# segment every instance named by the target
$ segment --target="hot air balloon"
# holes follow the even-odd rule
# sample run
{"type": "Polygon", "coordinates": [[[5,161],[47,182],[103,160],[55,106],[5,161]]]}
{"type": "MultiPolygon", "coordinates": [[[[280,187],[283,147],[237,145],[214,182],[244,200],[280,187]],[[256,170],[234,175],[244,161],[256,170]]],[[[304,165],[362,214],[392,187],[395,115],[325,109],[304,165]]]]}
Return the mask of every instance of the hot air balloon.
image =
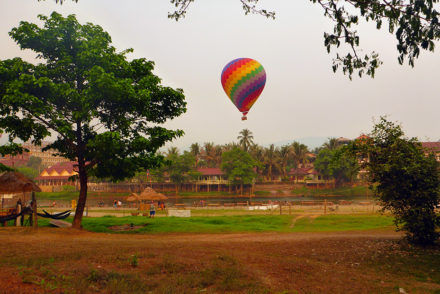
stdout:
{"type": "Polygon", "coordinates": [[[263,90],[266,82],[266,74],[262,65],[255,60],[248,58],[238,58],[228,63],[224,68],[221,75],[221,82],[224,90],[234,104],[243,115],[241,120],[245,120],[247,119],[246,115],[259,97],[263,90]]]}

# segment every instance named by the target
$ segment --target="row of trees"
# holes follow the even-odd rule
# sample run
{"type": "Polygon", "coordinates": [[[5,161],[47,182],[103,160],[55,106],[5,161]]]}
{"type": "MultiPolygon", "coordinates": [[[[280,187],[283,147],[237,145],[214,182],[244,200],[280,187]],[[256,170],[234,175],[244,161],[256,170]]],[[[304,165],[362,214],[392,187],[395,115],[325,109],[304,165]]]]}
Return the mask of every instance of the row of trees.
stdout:
{"type": "MultiPolygon", "coordinates": [[[[170,180],[177,184],[194,181],[201,174],[196,171],[199,167],[218,168],[225,168],[225,158],[236,158],[235,167],[251,163],[252,167],[247,178],[252,174],[261,181],[272,181],[276,179],[288,179],[288,173],[293,168],[315,165],[316,170],[327,180],[335,179],[338,185],[355,180],[359,168],[357,161],[349,157],[346,150],[337,139],[331,138],[319,148],[310,151],[306,145],[296,142],[279,147],[273,144],[268,147],[264,147],[254,143],[252,131],[245,129],[240,132],[236,142],[223,145],[218,145],[208,142],[202,145],[195,143],[191,145],[189,151],[185,151],[181,154],[178,148],[172,146],[163,154],[168,161],[167,165],[152,171],[152,177],[157,181],[163,181],[165,172],[169,175],[170,180]],[[244,153],[249,160],[244,163],[244,153]]],[[[230,177],[234,182],[236,177],[230,177]]],[[[249,183],[253,180],[239,183],[249,183]]]]}
{"type": "MultiPolygon", "coordinates": [[[[180,154],[176,148],[170,148],[165,157],[167,161],[165,165],[151,171],[151,176],[158,181],[163,181],[166,173],[172,182],[176,184],[176,193],[180,184],[191,182],[198,179],[202,174],[197,171],[197,158],[192,152],[186,151],[180,154]]],[[[256,177],[255,167],[260,165],[257,161],[253,159],[249,153],[236,146],[230,149],[230,150],[222,152],[219,166],[225,173],[231,184],[244,186],[244,185],[252,183],[256,177]]]]}

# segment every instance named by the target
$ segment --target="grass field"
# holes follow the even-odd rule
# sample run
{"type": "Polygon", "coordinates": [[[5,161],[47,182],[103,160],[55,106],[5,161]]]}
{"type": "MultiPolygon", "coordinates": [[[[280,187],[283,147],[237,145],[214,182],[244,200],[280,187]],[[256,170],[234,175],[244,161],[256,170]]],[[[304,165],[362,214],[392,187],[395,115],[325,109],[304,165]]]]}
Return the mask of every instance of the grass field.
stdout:
{"type": "MultiPolygon", "coordinates": [[[[83,217],[83,228],[88,231],[94,232],[115,233],[129,233],[133,234],[152,233],[232,233],[255,232],[327,232],[358,231],[376,229],[391,229],[393,226],[393,217],[374,214],[370,215],[332,215],[313,217],[308,216],[282,215],[245,215],[221,216],[199,217],[183,218],[169,217],[158,217],[153,219],[143,216],[134,216],[120,217],[108,216],[91,218],[83,217]],[[110,228],[112,227],[126,225],[141,226],[137,229],[122,231],[115,231],[110,228]]],[[[43,227],[49,226],[49,219],[39,218],[39,225],[43,227]]],[[[71,222],[71,217],[66,220],[71,222]]]]}

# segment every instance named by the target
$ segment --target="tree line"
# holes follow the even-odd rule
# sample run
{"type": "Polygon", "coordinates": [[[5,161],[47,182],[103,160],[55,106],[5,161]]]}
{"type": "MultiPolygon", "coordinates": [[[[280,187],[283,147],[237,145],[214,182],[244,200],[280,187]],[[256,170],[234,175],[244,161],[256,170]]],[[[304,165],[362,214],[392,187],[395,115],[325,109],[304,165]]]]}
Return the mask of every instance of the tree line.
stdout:
{"type": "MultiPolygon", "coordinates": [[[[254,137],[251,131],[244,128],[237,137],[237,141],[226,144],[215,144],[211,142],[200,143],[193,143],[188,150],[182,152],[176,147],[171,147],[162,153],[167,162],[163,167],[151,170],[151,179],[159,182],[164,181],[164,176],[168,175],[170,180],[177,184],[194,181],[201,175],[196,169],[201,168],[221,168],[225,173],[228,179],[238,184],[249,184],[255,180],[260,182],[285,181],[289,180],[289,173],[292,169],[305,168],[314,168],[324,180],[334,180],[338,186],[354,181],[359,170],[359,166],[357,160],[349,156],[346,149],[341,141],[335,138],[330,138],[321,147],[311,150],[305,145],[296,141],[279,147],[272,144],[267,147],[254,143],[254,137]],[[240,177],[235,176],[230,175],[239,169],[243,170],[240,177]],[[248,169],[243,169],[243,165],[249,165],[248,169]],[[241,181],[241,177],[248,179],[241,181]]],[[[137,173],[138,181],[146,180],[145,173],[137,173]]]]}

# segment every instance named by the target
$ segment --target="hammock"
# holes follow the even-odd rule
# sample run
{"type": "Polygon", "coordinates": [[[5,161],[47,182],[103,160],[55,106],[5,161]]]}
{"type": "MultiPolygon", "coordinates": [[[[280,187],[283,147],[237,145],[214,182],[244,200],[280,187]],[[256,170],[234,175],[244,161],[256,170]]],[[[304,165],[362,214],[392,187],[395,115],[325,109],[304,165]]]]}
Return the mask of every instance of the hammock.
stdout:
{"type": "MultiPolygon", "coordinates": [[[[59,220],[67,218],[70,214],[71,210],[68,210],[60,213],[54,214],[50,214],[44,210],[43,209],[44,214],[40,213],[37,213],[37,215],[44,218],[48,218],[55,219],[59,220]]],[[[0,217],[0,221],[1,223],[16,219],[18,217],[22,216],[26,214],[30,214],[32,213],[32,209],[28,208],[24,208],[22,212],[18,214],[12,214],[0,217]]]]}
{"type": "Polygon", "coordinates": [[[70,214],[71,210],[69,210],[59,213],[53,214],[49,214],[47,211],[43,210],[44,214],[41,213],[37,213],[38,216],[45,218],[49,218],[59,220],[67,218],[70,214]]]}

